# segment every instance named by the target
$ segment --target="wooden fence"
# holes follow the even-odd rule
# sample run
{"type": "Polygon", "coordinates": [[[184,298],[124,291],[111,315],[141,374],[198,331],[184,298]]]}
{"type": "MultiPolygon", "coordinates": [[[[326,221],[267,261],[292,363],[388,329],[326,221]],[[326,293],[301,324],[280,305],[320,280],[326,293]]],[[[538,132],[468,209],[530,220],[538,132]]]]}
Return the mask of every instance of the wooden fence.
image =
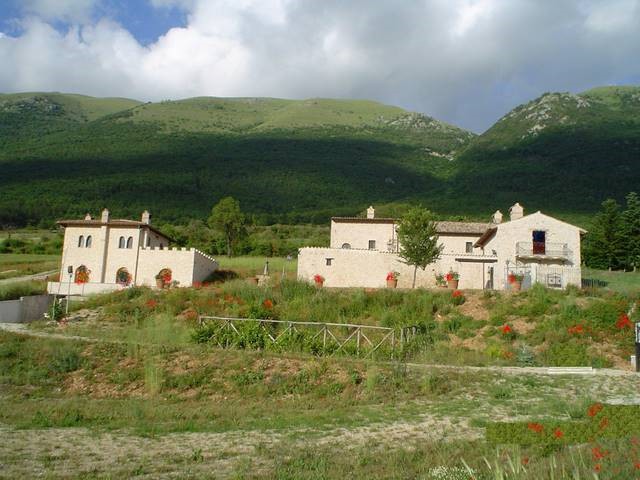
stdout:
{"type": "Polygon", "coordinates": [[[347,353],[354,350],[357,356],[363,354],[365,358],[372,356],[377,351],[384,347],[388,348],[393,358],[401,347],[417,334],[418,328],[414,326],[395,328],[354,324],[338,323],[305,322],[268,319],[255,319],[209,316],[200,316],[199,321],[202,326],[206,323],[215,322],[220,326],[214,331],[211,337],[216,344],[223,348],[229,347],[227,342],[229,334],[241,336],[240,325],[252,322],[260,327],[266,335],[266,339],[273,345],[278,345],[279,342],[296,333],[310,333],[310,341],[321,341],[323,351],[332,351],[328,356],[332,356],[340,352],[347,353]]]}

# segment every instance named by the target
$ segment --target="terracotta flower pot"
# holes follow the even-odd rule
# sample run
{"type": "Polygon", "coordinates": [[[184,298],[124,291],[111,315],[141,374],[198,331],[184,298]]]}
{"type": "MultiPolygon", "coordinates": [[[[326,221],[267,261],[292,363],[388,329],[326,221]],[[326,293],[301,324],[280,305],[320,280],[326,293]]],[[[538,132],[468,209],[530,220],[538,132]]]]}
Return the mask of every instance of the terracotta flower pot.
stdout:
{"type": "Polygon", "coordinates": [[[388,279],[387,281],[386,279],[387,288],[397,288],[398,279],[388,279]]]}
{"type": "Polygon", "coordinates": [[[323,283],[325,282],[321,281],[315,281],[315,285],[317,288],[321,288],[323,287],[323,283]]]}
{"type": "Polygon", "coordinates": [[[259,280],[258,277],[249,277],[249,283],[257,285],[259,284],[259,280]]]}
{"type": "Polygon", "coordinates": [[[449,289],[458,289],[459,280],[455,279],[453,280],[448,280],[447,283],[449,289]]]}
{"type": "Polygon", "coordinates": [[[516,292],[521,290],[521,282],[516,281],[512,283],[511,284],[511,290],[516,292]]]}
{"type": "Polygon", "coordinates": [[[156,278],[156,287],[160,289],[164,288],[164,280],[162,278],[158,278],[157,280],[156,278]]]}

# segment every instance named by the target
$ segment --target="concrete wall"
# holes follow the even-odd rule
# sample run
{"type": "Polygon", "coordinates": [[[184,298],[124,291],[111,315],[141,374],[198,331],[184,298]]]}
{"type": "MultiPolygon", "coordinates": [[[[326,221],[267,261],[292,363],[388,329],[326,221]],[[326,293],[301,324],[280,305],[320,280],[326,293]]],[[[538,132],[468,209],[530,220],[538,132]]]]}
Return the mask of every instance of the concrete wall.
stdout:
{"type": "Polygon", "coordinates": [[[67,294],[80,296],[105,293],[122,289],[127,287],[114,283],[98,283],[90,282],[92,283],[79,284],[64,282],[48,282],[47,287],[47,293],[54,295],[67,295],[67,294]]]}
{"type": "Polygon", "coordinates": [[[42,318],[45,312],[47,312],[53,301],[53,296],[49,295],[37,295],[22,297],[18,300],[0,302],[0,323],[21,323],[33,321],[42,318]]]}
{"type": "MultiPolygon", "coordinates": [[[[381,288],[386,286],[386,276],[391,271],[399,271],[398,288],[411,288],[414,268],[405,264],[397,254],[367,250],[319,248],[303,248],[299,250],[298,265],[298,278],[312,283],[314,274],[321,274],[325,279],[325,287],[352,287],[381,288]],[[331,265],[327,265],[327,259],[331,259],[331,265]]],[[[460,272],[460,288],[481,289],[485,286],[487,266],[493,263],[495,259],[472,255],[444,255],[425,270],[418,269],[416,279],[416,287],[435,288],[435,276],[439,273],[446,273],[450,270],[460,272]]]]}
{"type": "Polygon", "coordinates": [[[337,222],[332,220],[331,225],[331,235],[330,248],[341,248],[343,244],[348,243],[352,249],[369,249],[369,240],[375,240],[375,249],[384,252],[388,251],[388,244],[395,239],[395,226],[393,222],[385,223],[363,223],[337,222]]]}

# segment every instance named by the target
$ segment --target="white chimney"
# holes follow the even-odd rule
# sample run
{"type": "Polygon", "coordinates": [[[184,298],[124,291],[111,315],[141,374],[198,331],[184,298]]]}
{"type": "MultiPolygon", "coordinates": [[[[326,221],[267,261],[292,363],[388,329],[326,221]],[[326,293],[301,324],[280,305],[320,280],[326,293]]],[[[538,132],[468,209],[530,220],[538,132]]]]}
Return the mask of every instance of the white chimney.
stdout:
{"type": "Polygon", "coordinates": [[[367,219],[373,219],[375,216],[375,211],[373,207],[371,206],[369,206],[367,210],[367,219]]]}
{"type": "Polygon", "coordinates": [[[105,208],[102,212],[101,217],[101,222],[104,223],[108,223],[109,221],[109,210],[105,208]]]}
{"type": "Polygon", "coordinates": [[[516,202],[509,210],[510,214],[510,219],[511,221],[519,219],[523,217],[524,216],[524,212],[523,208],[520,204],[516,202]]]}
{"type": "Polygon", "coordinates": [[[503,214],[499,211],[501,210],[498,210],[493,214],[492,219],[492,223],[495,224],[499,224],[501,223],[503,219],[503,214]]]}
{"type": "Polygon", "coordinates": [[[146,210],[142,213],[141,222],[145,224],[150,224],[151,222],[151,214],[146,210]]]}
{"type": "Polygon", "coordinates": [[[90,213],[88,213],[86,214],[84,219],[88,221],[92,220],[92,217],[90,213]]]}

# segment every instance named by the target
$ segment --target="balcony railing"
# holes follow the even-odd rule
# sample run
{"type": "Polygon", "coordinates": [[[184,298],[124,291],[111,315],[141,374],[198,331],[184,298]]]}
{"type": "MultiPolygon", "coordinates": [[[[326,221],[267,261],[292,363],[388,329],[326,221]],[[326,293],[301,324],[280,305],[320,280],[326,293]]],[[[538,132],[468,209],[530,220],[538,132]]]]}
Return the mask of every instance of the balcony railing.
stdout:
{"type": "Polygon", "coordinates": [[[516,242],[516,255],[519,257],[546,258],[566,259],[568,260],[572,258],[572,252],[568,245],[563,243],[541,242],[516,242]]]}

